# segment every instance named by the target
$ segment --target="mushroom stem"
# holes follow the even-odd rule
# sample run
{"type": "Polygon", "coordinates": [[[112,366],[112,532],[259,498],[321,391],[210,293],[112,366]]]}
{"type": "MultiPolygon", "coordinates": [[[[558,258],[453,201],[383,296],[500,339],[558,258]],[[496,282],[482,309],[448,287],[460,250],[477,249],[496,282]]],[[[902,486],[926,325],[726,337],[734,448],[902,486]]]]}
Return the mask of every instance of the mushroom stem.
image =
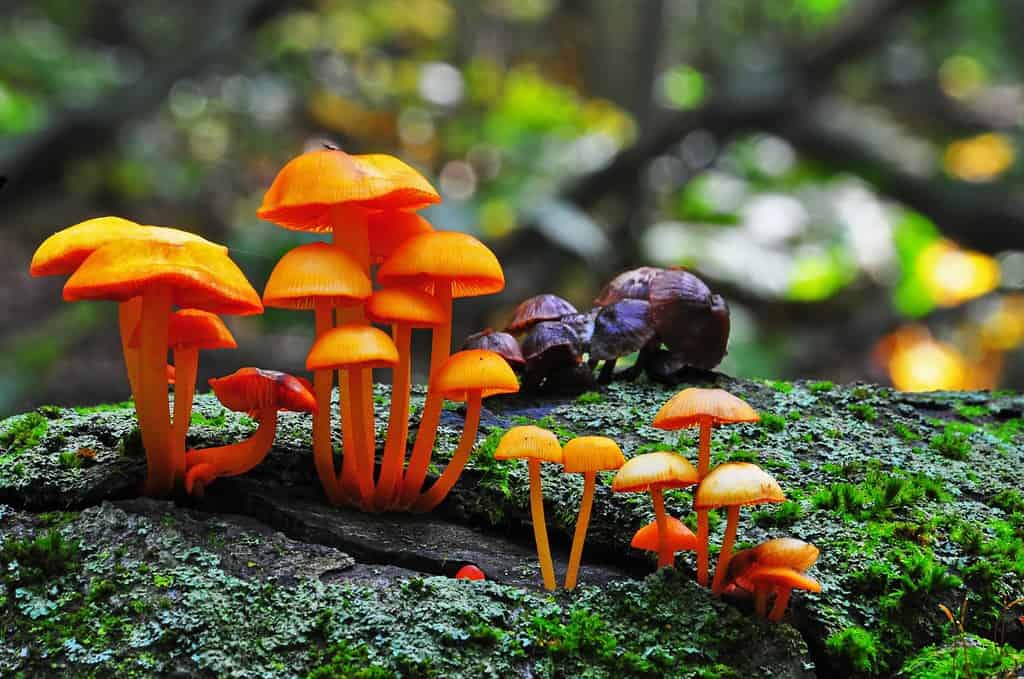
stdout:
{"type": "Polygon", "coordinates": [[[460,477],[474,447],[479,424],[482,407],[482,391],[470,392],[467,403],[467,410],[462,433],[460,441],[447,466],[439,478],[416,502],[413,506],[413,510],[423,512],[430,511],[442,502],[460,477]]]}
{"type": "Polygon", "coordinates": [[[208,484],[213,478],[243,474],[258,465],[265,458],[273,443],[277,426],[277,409],[267,408],[259,411],[256,416],[259,425],[252,437],[239,442],[222,446],[190,451],[185,456],[186,473],[185,480],[186,489],[191,495],[197,486],[197,482],[203,485],[208,484]]]}
{"type": "Polygon", "coordinates": [[[570,590],[576,586],[583,548],[588,528],[596,483],[597,471],[584,472],[584,488],[579,511],[564,585],[565,589],[570,590]]]}
{"type": "MultiPolygon", "coordinates": [[[[366,507],[373,501],[374,493],[374,484],[373,479],[374,467],[375,437],[367,438],[367,432],[364,419],[365,411],[364,399],[366,395],[363,380],[366,369],[362,368],[354,368],[346,371],[350,383],[351,403],[350,411],[355,419],[353,425],[356,448],[353,452],[353,457],[357,464],[354,470],[359,494],[360,504],[366,507]]],[[[344,452],[347,457],[350,452],[346,449],[344,452]]]]}
{"type": "Polygon", "coordinates": [[[529,459],[531,514],[535,539],[544,585],[546,589],[550,591],[556,589],[556,584],[552,559],[549,546],[544,512],[540,460],[534,459],[529,459]]]}
{"type": "Polygon", "coordinates": [[[171,427],[171,450],[174,478],[176,484],[183,481],[186,469],[185,460],[186,438],[190,423],[195,389],[198,364],[198,348],[175,348],[173,352],[175,369],[174,411],[171,427]]]}
{"type": "Polygon", "coordinates": [[[738,525],[740,506],[736,505],[728,506],[728,514],[726,530],[716,568],[712,589],[714,595],[720,595],[723,590],[735,540],[738,525]]]}
{"type": "Polygon", "coordinates": [[[442,395],[433,388],[434,378],[450,355],[452,294],[451,283],[447,281],[436,281],[434,288],[434,296],[444,309],[448,320],[442,325],[433,329],[432,336],[430,375],[430,383],[419,428],[404,479],[402,505],[407,506],[412,504],[422,487],[430,461],[443,401],[442,395]]]}
{"type": "Polygon", "coordinates": [[[777,622],[781,620],[786,610],[792,589],[792,587],[778,586],[775,602],[768,617],[770,621],[777,622]]]}
{"type": "MultiPolygon", "coordinates": [[[[342,501],[341,486],[336,474],[331,441],[331,418],[330,401],[333,382],[333,372],[329,370],[317,370],[313,372],[314,395],[318,407],[313,414],[313,443],[315,468],[329,502],[336,505],[342,501]]],[[[329,305],[319,302],[315,305],[315,336],[318,338],[333,327],[332,311],[329,305]]]]}
{"type": "Polygon", "coordinates": [[[341,421],[342,439],[342,468],[340,477],[337,481],[340,496],[344,498],[355,497],[358,493],[356,476],[358,465],[358,461],[355,456],[355,452],[358,448],[356,437],[355,425],[356,417],[352,408],[353,399],[348,370],[338,370],[339,394],[339,417],[341,421]]]}
{"type": "Polygon", "coordinates": [[[707,586],[709,566],[709,518],[707,509],[696,509],[698,530],[697,535],[696,555],[697,565],[697,579],[699,584],[703,586],[707,586]]]}
{"type": "Polygon", "coordinates": [[[758,617],[766,617],[767,613],[768,599],[770,592],[770,588],[762,585],[755,585],[755,611],[758,617]]]}
{"type": "Polygon", "coordinates": [[[127,376],[133,401],[137,399],[139,387],[139,347],[128,347],[128,341],[139,322],[141,314],[142,297],[134,297],[118,305],[120,335],[127,376]]]}
{"type": "Polygon", "coordinates": [[[173,467],[169,451],[170,435],[170,416],[168,404],[166,370],[168,346],[168,328],[172,302],[170,290],[166,286],[154,285],[143,295],[141,314],[141,344],[139,352],[139,381],[136,405],[139,425],[147,458],[147,477],[144,494],[154,496],[165,495],[173,489],[174,481],[173,467]]]}
{"type": "Polygon", "coordinates": [[[393,371],[392,390],[389,422],[380,475],[378,479],[375,501],[378,508],[387,508],[394,500],[407,446],[408,434],[408,418],[410,399],[411,369],[411,326],[403,324],[393,324],[392,333],[398,353],[398,362],[393,371]]]}
{"type": "Polygon", "coordinates": [[[710,417],[705,416],[700,418],[700,437],[698,459],[698,474],[702,480],[710,471],[710,449],[712,425],[712,421],[710,417]]]}
{"type": "Polygon", "coordinates": [[[658,568],[674,566],[674,555],[668,540],[668,528],[667,517],[664,505],[662,489],[656,486],[650,490],[658,528],[659,549],[658,550],[658,568]]]}

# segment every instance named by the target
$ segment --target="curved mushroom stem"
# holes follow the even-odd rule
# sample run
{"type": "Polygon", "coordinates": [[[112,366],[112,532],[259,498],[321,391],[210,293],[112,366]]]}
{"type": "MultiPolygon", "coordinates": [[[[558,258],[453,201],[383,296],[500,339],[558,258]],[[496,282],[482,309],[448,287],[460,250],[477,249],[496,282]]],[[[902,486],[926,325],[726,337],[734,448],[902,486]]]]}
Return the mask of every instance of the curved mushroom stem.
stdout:
{"type": "Polygon", "coordinates": [[[719,596],[723,590],[735,540],[738,523],[740,507],[736,505],[728,507],[728,516],[726,530],[718,561],[716,566],[716,570],[712,588],[712,593],[719,596]]]}
{"type": "Polygon", "coordinates": [[[556,589],[556,584],[552,559],[547,535],[543,501],[540,460],[530,458],[529,462],[531,515],[541,571],[545,588],[550,591],[556,589]]]}
{"type": "Polygon", "coordinates": [[[566,574],[564,587],[568,590],[574,589],[577,582],[583,547],[587,533],[596,483],[597,472],[590,471],[584,473],[584,487],[571,550],[569,563],[566,574]]]}
{"type": "Polygon", "coordinates": [[[705,416],[700,419],[700,439],[698,457],[698,475],[702,479],[710,472],[710,446],[711,440],[712,418],[705,416]]]}
{"type": "Polygon", "coordinates": [[[186,438],[190,423],[195,389],[198,364],[198,348],[174,348],[175,382],[174,412],[171,428],[171,451],[175,484],[183,482],[186,468],[185,461],[186,438]]]}
{"type": "Polygon", "coordinates": [[[658,550],[658,568],[674,566],[674,554],[668,541],[668,523],[664,505],[662,489],[656,486],[650,489],[658,528],[659,549],[658,550]]]}
{"type": "Polygon", "coordinates": [[[170,452],[170,414],[168,405],[166,372],[168,345],[168,328],[172,302],[170,290],[163,286],[151,286],[143,296],[141,307],[141,346],[139,351],[138,390],[136,405],[138,420],[147,459],[147,477],[144,490],[145,494],[153,496],[165,495],[173,489],[174,475],[170,452]]]}
{"type": "Polygon", "coordinates": [[[450,282],[438,281],[435,285],[434,296],[445,310],[445,315],[449,320],[443,325],[433,329],[432,336],[430,375],[430,383],[422,416],[413,449],[405,475],[402,493],[402,506],[409,506],[416,498],[422,487],[430,461],[443,401],[443,397],[432,388],[434,378],[450,354],[451,336],[451,320],[452,294],[450,282]]]}
{"type": "MultiPolygon", "coordinates": [[[[314,395],[318,409],[313,414],[313,444],[315,468],[329,502],[338,505],[343,499],[335,469],[331,439],[331,415],[330,402],[333,383],[333,370],[318,370],[313,372],[314,395]]],[[[333,326],[332,310],[329,305],[318,302],[315,307],[315,321],[316,327],[315,336],[318,338],[333,326]]]]}
{"type": "Polygon", "coordinates": [[[784,615],[789,601],[792,588],[783,586],[778,586],[775,602],[768,617],[768,619],[774,622],[780,621],[784,615]]]}
{"type": "Polygon", "coordinates": [[[770,592],[770,588],[762,585],[755,585],[755,611],[758,617],[766,617],[767,613],[768,599],[770,592]]]}
{"type": "Polygon", "coordinates": [[[217,477],[238,475],[247,472],[262,462],[273,444],[277,426],[277,409],[268,408],[260,411],[255,415],[260,424],[253,436],[246,440],[222,446],[190,451],[185,456],[186,471],[185,482],[186,489],[190,494],[195,490],[197,482],[201,482],[204,486],[217,477]]]}
{"type": "Polygon", "coordinates": [[[707,509],[697,509],[697,543],[696,547],[697,577],[698,583],[703,586],[707,586],[709,567],[709,518],[707,509]]]}
{"type": "MultiPolygon", "coordinates": [[[[367,370],[363,368],[354,368],[345,371],[349,380],[351,399],[350,411],[355,419],[353,423],[354,436],[356,448],[352,452],[353,459],[357,464],[354,470],[358,491],[359,504],[368,509],[375,495],[373,478],[374,468],[375,440],[373,436],[367,437],[367,430],[365,426],[365,407],[364,398],[366,397],[363,379],[367,370]]],[[[350,456],[350,451],[345,448],[344,453],[346,457],[350,456]]]]}
{"type": "Polygon", "coordinates": [[[128,341],[139,322],[141,316],[142,298],[136,297],[124,302],[119,303],[118,307],[120,335],[127,376],[133,401],[137,399],[139,388],[139,347],[128,347],[128,341]]]}
{"type": "Polygon", "coordinates": [[[394,502],[408,441],[408,417],[410,401],[411,367],[411,326],[403,324],[395,324],[391,330],[398,353],[398,363],[393,370],[392,390],[389,422],[380,475],[378,479],[375,502],[378,509],[387,508],[394,502]]]}
{"type": "Polygon", "coordinates": [[[462,433],[458,446],[444,471],[434,484],[419,498],[413,506],[413,510],[423,512],[430,511],[443,501],[459,478],[467,462],[474,447],[479,424],[482,407],[482,394],[479,390],[470,394],[467,404],[467,410],[462,433]]]}
{"type": "Polygon", "coordinates": [[[348,370],[338,370],[339,396],[339,417],[341,421],[342,439],[342,468],[340,478],[336,479],[340,496],[348,500],[359,495],[357,479],[358,460],[355,452],[358,448],[355,426],[356,416],[352,408],[353,399],[348,370]]]}

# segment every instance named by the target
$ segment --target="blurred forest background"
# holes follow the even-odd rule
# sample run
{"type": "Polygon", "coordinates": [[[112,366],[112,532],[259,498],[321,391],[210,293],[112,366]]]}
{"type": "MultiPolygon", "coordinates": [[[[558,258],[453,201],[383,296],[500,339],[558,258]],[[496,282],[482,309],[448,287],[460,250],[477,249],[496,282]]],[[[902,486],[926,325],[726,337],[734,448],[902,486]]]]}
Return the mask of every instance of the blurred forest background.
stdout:
{"type": "MultiPolygon", "coordinates": [[[[353,153],[387,151],[417,166],[438,186],[446,201],[426,214],[439,228],[471,231],[501,257],[509,284],[502,295],[456,302],[456,339],[485,326],[502,327],[518,300],[543,291],[558,292],[584,309],[612,274],[642,264],[690,266],[731,303],[733,335],[723,370],[740,376],[875,380],[907,388],[1024,388],[1024,168],[1017,158],[1024,140],[1024,0],[342,0],[4,0],[0,9],[0,175],[8,179],[0,194],[0,415],[45,402],[82,403],[126,399],[113,304],[61,303],[61,280],[28,277],[30,253],[51,231],[104,213],[192,230],[225,244],[259,291],[278,256],[310,236],[288,232],[254,217],[263,192],[286,160],[326,139],[353,153]]],[[[203,354],[201,379],[249,364],[300,372],[313,332],[309,315],[270,311],[260,318],[229,319],[240,350],[203,354]]]]}

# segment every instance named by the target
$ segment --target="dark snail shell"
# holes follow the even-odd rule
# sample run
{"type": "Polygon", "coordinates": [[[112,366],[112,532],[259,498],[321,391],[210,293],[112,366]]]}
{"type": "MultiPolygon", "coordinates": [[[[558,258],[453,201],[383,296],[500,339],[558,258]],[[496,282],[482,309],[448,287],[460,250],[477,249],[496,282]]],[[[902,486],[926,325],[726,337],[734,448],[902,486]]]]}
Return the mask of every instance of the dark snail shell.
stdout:
{"type": "Polygon", "coordinates": [[[583,352],[588,352],[594,331],[596,314],[600,309],[592,309],[591,312],[571,314],[562,317],[561,322],[569,327],[575,332],[581,343],[583,352]]]}
{"type": "Polygon", "coordinates": [[[500,355],[514,368],[522,367],[526,361],[521,351],[518,341],[510,334],[488,328],[480,332],[469,335],[464,342],[461,349],[481,349],[491,351],[500,355]]]}
{"type": "Polygon", "coordinates": [[[595,318],[593,335],[590,347],[590,358],[597,360],[609,360],[618,358],[640,350],[654,337],[655,332],[649,318],[650,304],[646,301],[635,299],[623,299],[601,309],[595,318]]]}
{"type": "Polygon", "coordinates": [[[651,282],[659,274],[665,271],[663,268],[645,266],[620,273],[607,284],[594,302],[596,306],[605,306],[624,299],[635,299],[648,300],[651,282]]]}
{"type": "Polygon", "coordinates": [[[537,323],[545,321],[556,321],[566,315],[579,313],[577,309],[568,301],[554,294],[542,294],[526,299],[518,305],[506,329],[510,332],[515,333],[524,332],[537,323]]]}
{"type": "Polygon", "coordinates": [[[593,373],[584,363],[575,365],[565,365],[554,369],[547,376],[544,382],[544,391],[551,393],[578,393],[598,386],[593,373]]]}
{"type": "Polygon", "coordinates": [[[656,277],[651,286],[651,318],[658,336],[669,350],[690,366],[706,370],[710,370],[720,363],[726,352],[730,326],[728,305],[720,295],[713,295],[703,281],[691,273],[680,270],[670,270],[656,277]]]}
{"type": "Polygon", "coordinates": [[[575,364],[579,362],[582,352],[581,343],[575,332],[567,325],[559,321],[546,321],[535,324],[523,341],[521,346],[522,352],[528,364],[535,363],[542,360],[550,363],[561,364],[575,364]]]}

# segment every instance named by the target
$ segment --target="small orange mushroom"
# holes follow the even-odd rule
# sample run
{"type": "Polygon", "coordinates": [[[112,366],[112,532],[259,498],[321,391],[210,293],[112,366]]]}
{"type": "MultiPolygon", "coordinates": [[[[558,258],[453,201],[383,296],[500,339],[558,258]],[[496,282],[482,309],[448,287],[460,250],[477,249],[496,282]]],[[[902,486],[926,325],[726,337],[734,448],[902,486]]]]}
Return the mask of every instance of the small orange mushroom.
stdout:
{"type": "Polygon", "coordinates": [[[467,564],[460,568],[456,574],[454,579],[479,580],[486,580],[485,575],[483,571],[475,565],[467,564]]]}
{"type": "Polygon", "coordinates": [[[781,620],[787,607],[792,589],[799,589],[814,592],[821,592],[821,585],[816,580],[794,569],[780,566],[756,566],[745,576],[761,588],[773,586],[777,588],[778,593],[772,609],[768,615],[768,619],[775,622],[781,620]]]}
{"type": "MultiPolygon", "coordinates": [[[[696,548],[697,540],[696,535],[680,520],[671,516],[666,516],[667,538],[672,553],[683,551],[690,551],[696,548]]],[[[633,536],[630,546],[636,549],[658,553],[660,548],[660,539],[657,521],[653,521],[639,529],[633,536]]]]}
{"type": "Polygon", "coordinates": [[[585,436],[572,439],[563,447],[563,471],[567,473],[582,473],[584,477],[584,487],[573,540],[565,581],[565,589],[575,588],[590,517],[598,472],[618,470],[623,464],[625,459],[618,445],[610,438],[598,436],[585,436]]]}
{"type": "Polygon", "coordinates": [[[755,594],[755,610],[760,617],[766,617],[768,598],[773,587],[760,585],[749,578],[749,574],[755,567],[787,567],[803,573],[816,562],[819,555],[819,549],[811,544],[795,538],[776,538],[765,542],[752,548],[736,552],[730,562],[728,577],[728,581],[755,594]]]}
{"type": "Polygon", "coordinates": [[[210,380],[210,386],[223,405],[232,410],[252,414],[260,424],[252,438],[233,444],[186,452],[185,488],[190,494],[203,492],[204,488],[217,477],[238,475],[250,470],[262,461],[271,448],[276,432],[278,410],[315,412],[317,406],[313,395],[299,379],[284,373],[249,367],[241,369],[230,375],[210,380]]]}

